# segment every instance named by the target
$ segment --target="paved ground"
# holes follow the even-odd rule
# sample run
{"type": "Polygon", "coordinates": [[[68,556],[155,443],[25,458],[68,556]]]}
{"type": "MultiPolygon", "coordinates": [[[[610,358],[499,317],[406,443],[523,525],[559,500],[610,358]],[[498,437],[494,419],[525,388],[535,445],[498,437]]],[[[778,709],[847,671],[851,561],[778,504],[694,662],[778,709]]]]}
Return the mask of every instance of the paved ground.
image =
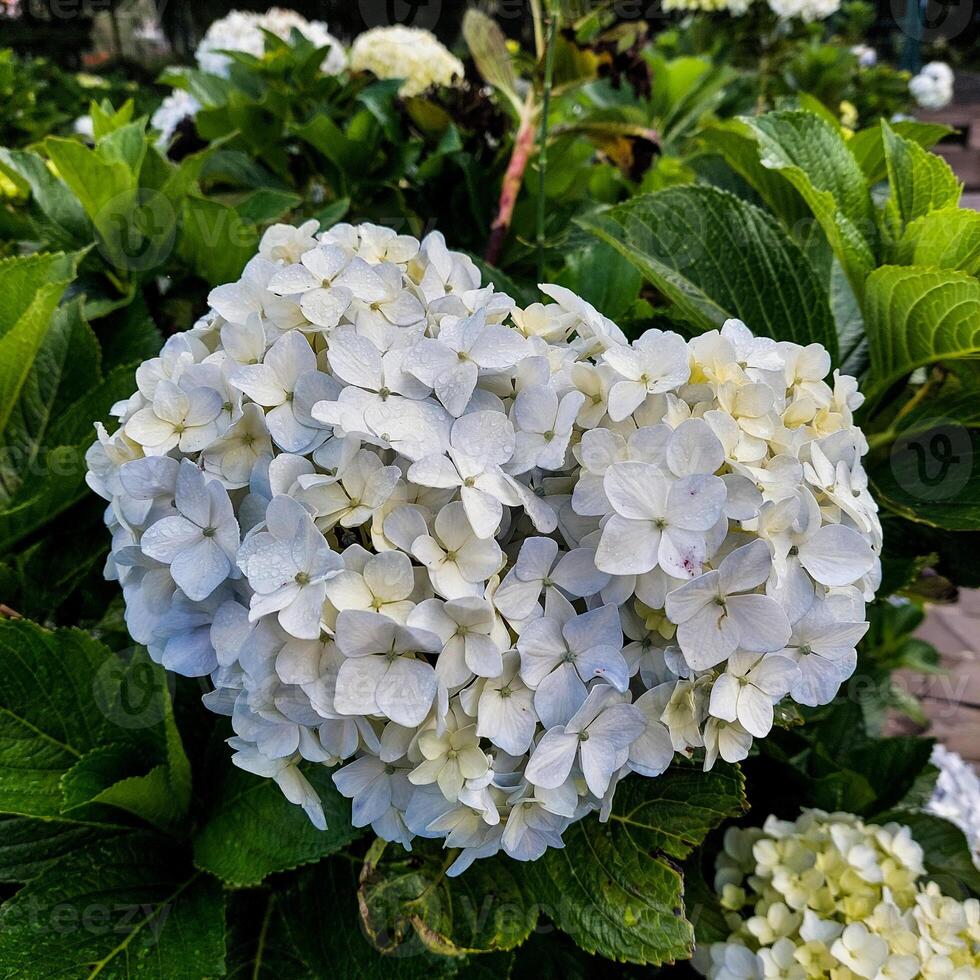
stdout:
{"type": "MultiPolygon", "coordinates": [[[[980,770],[980,592],[963,590],[956,606],[935,606],[930,612],[919,634],[940,649],[948,675],[924,678],[919,675],[906,675],[901,678],[910,691],[921,698],[931,721],[928,733],[941,740],[980,770]]],[[[967,186],[961,200],[961,207],[980,210],[980,187],[975,182],[980,171],[980,76],[969,77],[964,74],[957,81],[957,101],[968,103],[971,122],[965,143],[947,156],[967,186]]],[[[955,116],[958,107],[953,105],[947,112],[955,116]]],[[[962,126],[967,120],[953,119],[955,125],[962,126]]]]}
{"type": "Polygon", "coordinates": [[[931,722],[928,734],[933,735],[980,769],[980,592],[963,590],[956,606],[934,606],[919,632],[920,636],[935,645],[943,655],[943,665],[949,673],[941,676],[902,675],[901,681],[922,700],[931,722]]]}

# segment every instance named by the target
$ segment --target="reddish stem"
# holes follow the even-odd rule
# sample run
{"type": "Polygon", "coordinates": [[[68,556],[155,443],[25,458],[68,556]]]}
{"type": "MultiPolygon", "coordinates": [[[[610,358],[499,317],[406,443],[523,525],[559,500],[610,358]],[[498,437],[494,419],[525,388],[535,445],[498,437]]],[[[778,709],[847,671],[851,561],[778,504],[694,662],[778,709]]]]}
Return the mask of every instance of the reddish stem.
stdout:
{"type": "Polygon", "coordinates": [[[484,258],[490,265],[497,265],[508,233],[517,199],[530,158],[534,148],[534,124],[530,113],[524,113],[515,138],[512,154],[502,182],[497,214],[492,224],[484,258]]]}

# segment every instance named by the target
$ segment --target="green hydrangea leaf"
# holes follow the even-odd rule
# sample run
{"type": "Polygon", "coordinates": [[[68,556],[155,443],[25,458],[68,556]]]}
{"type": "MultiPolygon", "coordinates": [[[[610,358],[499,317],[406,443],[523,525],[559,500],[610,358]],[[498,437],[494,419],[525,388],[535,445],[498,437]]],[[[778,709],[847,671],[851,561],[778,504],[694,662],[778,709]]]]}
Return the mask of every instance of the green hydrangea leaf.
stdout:
{"type": "Polygon", "coordinates": [[[707,774],[690,765],[676,764],[665,773],[655,779],[632,777],[620,783],[608,821],[602,825],[589,818],[572,825],[564,836],[566,848],[548,851],[541,859],[526,866],[531,892],[543,911],[584,950],[615,960],[657,965],[691,957],[695,932],[684,911],[684,885],[679,864],[699,845],[710,830],[746,809],[743,778],[738,767],[721,764],[707,774]]]}
{"type": "Polygon", "coordinates": [[[476,862],[461,875],[451,878],[444,873],[456,855],[428,842],[418,842],[411,853],[378,839],[367,854],[360,878],[361,912],[364,928],[379,950],[404,955],[416,944],[441,955],[457,956],[513,949],[528,938],[538,919],[533,894],[527,890],[522,865],[502,855],[476,862]]]}
{"type": "Polygon", "coordinates": [[[869,276],[866,284],[864,305],[866,332],[869,339],[873,381],[865,389],[870,398],[919,367],[938,361],[972,357],[980,352],[980,281],[959,271],[912,266],[882,266],[869,276]]]}
{"type": "MultiPolygon", "coordinates": [[[[781,110],[754,117],[743,117],[742,122],[751,129],[757,142],[760,162],[765,168],[779,173],[797,190],[809,207],[842,265],[856,294],[860,297],[865,278],[874,266],[877,243],[877,225],[869,184],[856,159],[849,151],[841,134],[820,116],[803,111],[781,110]]],[[[793,214],[782,215],[784,221],[793,222],[793,214]]]]}
{"type": "Polygon", "coordinates": [[[945,160],[925,150],[916,142],[902,138],[891,129],[886,121],[882,119],[883,142],[891,194],[889,207],[902,226],[935,210],[955,206],[958,202],[963,187],[945,160]]]}
{"type": "Polygon", "coordinates": [[[161,825],[177,821],[187,809],[190,796],[190,769],[173,721],[163,670],[140,652],[128,663],[80,629],[49,631],[25,620],[0,620],[0,654],[5,668],[0,674],[0,813],[114,824],[125,823],[124,810],[161,825]]]}
{"type": "Polygon", "coordinates": [[[361,835],[362,831],[350,824],[350,804],[334,787],[328,770],[321,766],[313,766],[303,772],[320,795],[327,823],[326,831],[317,830],[300,807],[288,802],[272,780],[229,766],[215,795],[214,802],[192,840],[196,865],[236,887],[257,885],[274,872],[287,870],[316,861],[339,850],[361,835]]]}
{"type": "Polygon", "coordinates": [[[656,965],[690,957],[695,933],[684,911],[684,885],[680,865],[716,825],[746,809],[743,779],[738,767],[721,764],[706,774],[690,764],[679,763],[654,780],[633,776],[619,784],[609,820],[602,824],[593,815],[571,825],[564,833],[564,849],[550,849],[538,860],[521,864],[503,855],[477,861],[455,879],[445,874],[455,855],[422,843],[410,853],[380,841],[369,850],[361,875],[361,912],[365,930],[379,950],[399,956],[421,948],[455,956],[510,950],[526,940],[544,915],[585,951],[618,961],[656,965]]]}
{"type": "Polygon", "coordinates": [[[818,341],[834,354],[837,348],[835,327],[825,288],[802,252],[769,214],[729,193],[706,186],[675,187],[650,195],[640,196],[614,208],[578,219],[581,225],[620,252],[674,304],[675,312],[699,331],[719,329],[728,318],[741,318],[755,333],[806,344],[818,341]]]}
{"type": "Polygon", "coordinates": [[[192,869],[184,853],[163,837],[134,832],[76,850],[36,876],[0,908],[0,977],[49,977],[90,976],[170,980],[174,977],[210,978],[225,974],[224,902],[219,883],[192,869]]]}
{"type": "Polygon", "coordinates": [[[282,898],[279,907],[292,947],[307,966],[312,977],[340,976],[354,980],[441,980],[460,971],[467,972],[466,960],[458,956],[434,955],[416,936],[411,942],[396,944],[396,936],[386,937],[387,956],[380,952],[371,942],[359,914],[358,878],[355,865],[337,856],[300,872],[295,884],[282,898]]]}

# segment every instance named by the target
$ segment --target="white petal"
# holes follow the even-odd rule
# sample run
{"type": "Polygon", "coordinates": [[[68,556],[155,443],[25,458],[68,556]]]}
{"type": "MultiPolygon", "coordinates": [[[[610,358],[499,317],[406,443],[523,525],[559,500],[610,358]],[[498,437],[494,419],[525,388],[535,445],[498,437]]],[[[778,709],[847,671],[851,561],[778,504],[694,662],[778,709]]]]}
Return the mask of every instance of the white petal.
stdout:
{"type": "Polygon", "coordinates": [[[770,697],[752,685],[747,685],[742,688],[738,698],[738,721],[747,732],[755,737],[762,738],[768,734],[772,727],[774,714],[772,701],[770,697]]]}
{"type": "Polygon", "coordinates": [[[712,686],[708,709],[710,714],[715,717],[727,721],[732,722],[737,719],[737,710],[740,685],[738,678],[726,672],[719,677],[712,686]]]}
{"type": "Polygon", "coordinates": [[[475,535],[482,539],[488,539],[493,537],[501,522],[503,514],[503,507],[499,500],[480,490],[472,487],[463,486],[461,490],[461,498],[465,512],[475,535]]]}
{"type": "Polygon", "coordinates": [[[180,552],[171,564],[171,575],[188,597],[196,601],[204,600],[227,578],[231,570],[231,563],[226,554],[213,539],[201,537],[196,543],[180,552]]]}
{"type": "Polygon", "coordinates": [[[611,575],[626,575],[643,574],[657,566],[662,532],[650,521],[631,520],[614,514],[604,523],[595,557],[595,564],[598,569],[611,575]]]}
{"type": "Polygon", "coordinates": [[[348,384],[376,391],[383,385],[381,354],[371,342],[354,333],[352,329],[346,328],[341,331],[333,334],[328,352],[328,360],[335,375],[348,384]]]}
{"type": "Polygon", "coordinates": [[[183,551],[189,548],[196,542],[202,540],[202,528],[181,516],[170,516],[158,520],[143,533],[140,543],[143,553],[149,557],[164,563],[170,563],[183,551]]]}
{"type": "Polygon", "coordinates": [[[408,479],[417,485],[436,488],[449,488],[461,486],[462,481],[456,468],[450,460],[444,455],[430,455],[413,463],[407,472],[408,479]]]}
{"type": "Polygon", "coordinates": [[[587,691],[574,666],[570,663],[562,663],[538,684],[534,698],[534,707],[543,725],[547,727],[566,723],[584,701],[587,691]]]}
{"type": "Polygon", "coordinates": [[[360,657],[365,655],[386,653],[391,650],[395,641],[397,624],[388,618],[377,613],[357,610],[345,610],[338,614],[335,633],[338,648],[347,657],[360,657]]]}
{"type": "Polygon", "coordinates": [[[769,545],[763,539],[758,539],[748,544],[734,550],[724,559],[718,569],[722,592],[726,594],[754,589],[763,583],[768,578],[772,563],[769,545]]]}
{"type": "Polygon", "coordinates": [[[293,600],[279,612],[279,623],[290,635],[302,639],[315,639],[320,635],[322,611],[325,595],[325,585],[321,582],[302,586],[293,600]]]}
{"type": "Polygon", "coordinates": [[[610,576],[606,573],[598,570],[595,564],[595,552],[589,548],[577,548],[562,556],[556,565],[551,576],[552,582],[573,596],[580,597],[590,596],[598,592],[608,584],[610,576]]]}
{"type": "Polygon", "coordinates": [[[432,667],[423,661],[402,657],[393,661],[379,684],[375,695],[378,706],[392,721],[405,726],[417,726],[424,720],[429,711],[436,694],[437,686],[436,674],[432,667]]]}
{"type": "Polygon", "coordinates": [[[562,727],[554,727],[546,732],[534,750],[525,770],[525,777],[533,784],[548,788],[557,788],[567,779],[576,755],[579,743],[578,734],[566,734],[562,727]]]}
{"type": "Polygon", "coordinates": [[[727,494],[726,484],[720,478],[708,475],[692,475],[679,480],[671,486],[667,501],[667,515],[671,524],[690,530],[707,531],[715,525],[723,512],[727,494]]]}
{"type": "Polygon", "coordinates": [[[866,538],[854,530],[842,525],[826,525],[817,530],[813,536],[799,547],[800,562],[815,580],[830,587],[838,587],[851,584],[869,572],[874,566],[875,556],[866,538]]]}
{"type": "Polygon", "coordinates": [[[779,650],[785,647],[791,635],[791,627],[784,611],[776,602],[767,596],[757,595],[730,596],[727,605],[730,618],[737,624],[738,640],[739,645],[746,650],[754,652],[766,652],[779,650]]]}
{"type": "Polygon", "coordinates": [[[379,682],[387,671],[388,664],[383,656],[366,656],[347,660],[341,665],[337,678],[334,706],[338,713],[346,715],[369,715],[378,714],[380,710],[375,695],[379,682]]]}
{"type": "Polygon", "coordinates": [[[738,645],[740,637],[739,628],[720,606],[710,603],[690,619],[678,626],[677,637],[686,662],[693,670],[706,670],[726,660],[738,645]]]}
{"type": "Polygon", "coordinates": [[[659,469],[652,464],[636,461],[625,461],[614,463],[608,467],[603,478],[603,487],[607,498],[617,514],[625,518],[636,520],[656,520],[664,517],[670,485],[659,469]]]}
{"type": "Polygon", "coordinates": [[[725,453],[721,443],[704,419],[692,418],[684,421],[674,430],[667,445],[666,454],[667,462],[673,473],[679,477],[697,474],[714,474],[725,460],[725,453]]]}
{"type": "Polygon", "coordinates": [[[645,385],[634,381],[623,380],[617,382],[611,387],[608,398],[608,411],[610,418],[614,421],[621,421],[625,419],[643,403],[647,396],[647,390],[645,385]]]}

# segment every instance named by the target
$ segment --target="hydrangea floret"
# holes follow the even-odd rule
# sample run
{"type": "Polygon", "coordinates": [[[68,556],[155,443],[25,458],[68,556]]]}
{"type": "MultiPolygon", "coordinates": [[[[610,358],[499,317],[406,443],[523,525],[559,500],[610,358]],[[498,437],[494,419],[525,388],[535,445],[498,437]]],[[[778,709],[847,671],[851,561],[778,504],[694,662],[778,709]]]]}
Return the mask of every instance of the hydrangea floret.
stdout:
{"type": "Polygon", "coordinates": [[[895,823],[870,826],[851,814],[806,810],[793,822],[770,816],[761,828],[728,828],[716,865],[715,887],[732,933],[727,940],[699,950],[694,961],[710,980],[762,980],[766,978],[866,978],[870,980],[912,980],[919,977],[970,980],[980,975],[980,903],[975,899],[959,900],[944,894],[936,883],[927,880],[923,851],[908,827],[895,823]]]}
{"type": "Polygon", "coordinates": [[[461,848],[453,873],[498,850],[524,861],[562,844],[563,829],[591,811],[607,812],[620,778],[660,775],[677,755],[740,761],[774,723],[774,707],[786,696],[805,706],[828,703],[854,669],[866,606],[879,584],[881,530],[860,458],[868,446],[851,413],[862,403],[855,380],[834,372],[826,349],[755,337],[739,320],[691,339],[651,328],[631,342],[617,325],[564,286],[541,284],[544,300],[519,308],[435,231],[420,241],[382,226],[340,224],[323,232],[313,222],[269,228],[239,281],[212,289],[208,314],[138,368],[134,395],[114,408],[118,429],[101,429],[88,455],[88,484],[106,500],[112,547],[105,573],[123,587],[129,631],[167,669],[211,680],[206,706],[231,717],[235,763],[271,778],[322,827],[324,812],[302,769],[323,764],[353,805],[353,821],[407,847],[418,834],[461,848]]]}

